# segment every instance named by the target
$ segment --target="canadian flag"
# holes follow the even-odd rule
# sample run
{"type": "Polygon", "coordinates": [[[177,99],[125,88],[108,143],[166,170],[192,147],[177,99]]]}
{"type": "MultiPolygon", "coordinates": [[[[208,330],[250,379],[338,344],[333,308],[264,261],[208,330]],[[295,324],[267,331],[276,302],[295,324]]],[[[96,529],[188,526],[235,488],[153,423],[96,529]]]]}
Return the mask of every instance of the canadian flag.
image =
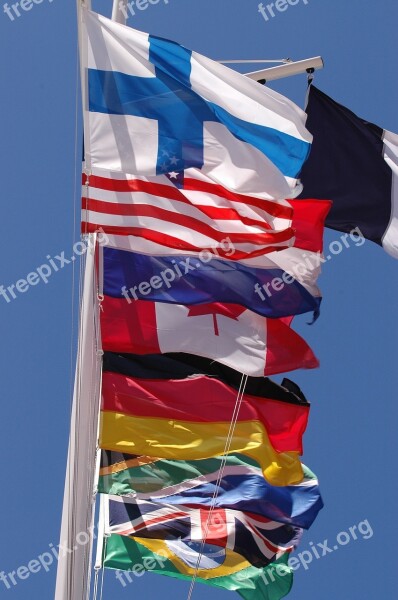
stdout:
{"type": "Polygon", "coordinates": [[[102,302],[101,319],[102,348],[106,351],[139,354],[154,354],[174,352],[183,352],[201,356],[215,360],[249,376],[266,376],[290,371],[301,368],[315,368],[319,366],[319,362],[306,342],[290,328],[285,319],[267,319],[238,305],[216,303],[194,306],[189,306],[137,300],[130,304],[124,299],[106,296],[102,302]]]}

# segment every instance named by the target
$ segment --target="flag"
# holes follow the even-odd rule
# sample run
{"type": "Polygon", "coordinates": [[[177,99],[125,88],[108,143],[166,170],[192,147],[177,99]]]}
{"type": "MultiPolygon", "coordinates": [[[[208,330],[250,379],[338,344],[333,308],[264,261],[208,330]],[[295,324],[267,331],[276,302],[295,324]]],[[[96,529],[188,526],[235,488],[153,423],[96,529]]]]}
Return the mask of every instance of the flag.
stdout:
{"type": "Polygon", "coordinates": [[[184,254],[179,250],[169,248],[144,239],[132,236],[107,235],[104,241],[105,261],[105,295],[126,299],[128,303],[140,299],[180,304],[205,304],[215,302],[225,302],[239,304],[266,317],[284,317],[313,310],[318,315],[320,300],[320,291],[316,285],[322,261],[324,220],[330,208],[330,202],[318,200],[290,200],[294,213],[292,225],[296,234],[294,247],[243,261],[236,261],[237,249],[226,238],[223,242],[223,250],[212,249],[205,252],[184,254]],[[126,279],[133,280],[136,286],[128,289],[126,279]],[[218,254],[228,256],[223,261],[218,254]],[[131,263],[126,269],[123,262],[131,263]]]}
{"type": "Polygon", "coordinates": [[[99,493],[127,496],[159,503],[165,503],[175,505],[198,506],[235,509],[247,513],[257,514],[276,521],[308,529],[312,524],[323,505],[317,477],[303,464],[304,479],[298,484],[284,487],[273,486],[264,479],[258,464],[244,455],[228,455],[223,462],[223,456],[197,461],[185,461],[165,460],[144,456],[137,456],[102,450],[98,489],[99,493]],[[222,467],[222,477],[219,471],[222,467]]]}
{"type": "Polygon", "coordinates": [[[331,199],[333,204],[326,221],[327,227],[348,233],[357,227],[364,237],[382,246],[392,256],[398,259],[398,135],[386,130],[357,116],[347,108],[339,104],[312,85],[309,94],[307,126],[314,136],[312,151],[301,173],[305,197],[324,198],[331,199]]]}
{"type": "Polygon", "coordinates": [[[222,65],[172,42],[126,27],[83,8],[83,47],[88,47],[82,61],[87,73],[88,98],[85,108],[85,140],[86,170],[95,168],[149,177],[171,172],[199,170],[215,183],[236,192],[265,198],[282,199],[293,197],[298,193],[297,177],[308,155],[312,138],[305,126],[305,113],[291,101],[222,65]]]}
{"type": "MultiPolygon", "coordinates": [[[[241,307],[231,305],[207,304],[196,307],[138,300],[132,303],[105,295],[101,312],[101,329],[103,349],[116,352],[139,353],[161,353],[183,351],[210,357],[252,376],[268,375],[300,368],[316,368],[318,362],[311,350],[299,336],[282,322],[276,320],[268,321],[241,307]]],[[[324,221],[331,202],[311,200],[293,200],[294,216],[292,225],[296,234],[295,251],[301,254],[303,268],[308,269],[308,278],[312,273],[306,262],[312,256],[315,271],[322,250],[324,221]]],[[[113,248],[121,242],[120,236],[111,236],[113,248]]],[[[223,249],[230,255],[232,247],[226,245],[223,249]]],[[[267,298],[267,292],[259,288],[263,297],[267,298]]],[[[284,251],[278,253],[278,257],[283,260],[284,251]]],[[[138,238],[130,238],[136,242],[138,238]]]]}
{"type": "Polygon", "coordinates": [[[270,375],[302,368],[315,368],[319,366],[319,362],[306,342],[280,319],[266,319],[238,305],[226,304],[212,304],[195,306],[139,301],[130,304],[124,299],[105,296],[101,306],[101,336],[103,349],[108,351],[137,354],[147,354],[185,352],[213,359],[250,376],[259,376],[270,375]]]}
{"type": "MultiPolygon", "coordinates": [[[[108,227],[106,236],[102,225],[98,224],[97,228],[91,228],[102,232],[103,245],[135,252],[153,255],[184,254],[192,254],[200,257],[202,261],[210,260],[209,255],[213,255],[231,260],[239,260],[259,266],[264,266],[270,258],[274,259],[284,255],[300,256],[299,250],[307,250],[308,254],[301,253],[301,262],[305,263],[304,258],[313,254],[321,254],[323,249],[323,235],[325,219],[330,209],[332,202],[327,200],[301,199],[288,199],[292,211],[291,226],[294,231],[295,238],[293,247],[273,252],[264,257],[260,253],[258,257],[254,256],[250,259],[247,254],[247,244],[232,243],[230,237],[225,237],[218,243],[213,243],[203,249],[191,246],[181,239],[169,239],[169,229],[166,222],[164,229],[165,236],[160,239],[145,230],[137,232],[141,235],[124,235],[112,234],[112,229],[108,227]]],[[[86,217],[84,208],[82,215],[85,222],[86,217]]]]}
{"type": "MultiPolygon", "coordinates": [[[[287,485],[299,482],[304,478],[299,456],[302,449],[302,437],[307,423],[309,406],[302,398],[281,389],[281,397],[288,395],[289,401],[260,397],[247,393],[243,396],[232,439],[226,447],[230,435],[230,426],[238,393],[219,379],[199,374],[180,379],[166,379],[154,369],[150,361],[146,367],[137,360],[121,356],[111,357],[107,352],[104,363],[100,433],[100,445],[102,449],[132,454],[149,455],[167,459],[186,460],[196,460],[221,455],[227,450],[228,454],[237,452],[250,456],[260,463],[264,475],[269,482],[276,485],[287,485]],[[123,371],[129,372],[131,376],[123,375],[123,371]],[[136,377],[143,372],[144,378],[136,377]]],[[[156,356],[156,360],[166,367],[169,363],[168,357],[156,356]]]]}
{"type": "Polygon", "coordinates": [[[292,226],[293,208],[287,201],[271,201],[231,192],[219,185],[213,183],[200,172],[190,177],[176,172],[151,178],[134,177],[121,173],[107,173],[94,169],[90,175],[83,174],[82,207],[82,233],[90,233],[100,229],[107,234],[132,235],[169,248],[200,252],[211,248],[224,258],[233,255],[237,258],[250,258],[293,245],[295,232],[292,226]],[[231,244],[235,249],[235,253],[230,251],[231,244]]]}
{"type": "Polygon", "coordinates": [[[269,261],[269,268],[260,268],[239,262],[210,257],[210,261],[201,261],[190,255],[151,256],[104,246],[103,251],[103,294],[116,298],[125,298],[127,304],[139,299],[176,304],[206,304],[215,302],[239,304],[265,317],[279,318],[312,311],[317,316],[319,312],[320,302],[319,289],[312,285],[314,278],[314,270],[304,267],[304,276],[310,279],[309,285],[300,282],[287,270],[293,264],[287,257],[287,269],[281,268],[273,261],[269,261]]]}
{"type": "Polygon", "coordinates": [[[287,564],[289,555],[285,553],[280,559],[261,569],[254,567],[241,556],[228,549],[224,550],[209,544],[198,543],[189,545],[182,541],[169,541],[127,537],[113,534],[109,537],[105,548],[104,567],[117,570],[116,576],[124,587],[145,571],[191,581],[194,574],[197,582],[232,591],[237,591],[244,600],[280,600],[290,592],[293,580],[293,571],[287,564]]]}
{"type": "MultiPolygon", "coordinates": [[[[302,453],[302,438],[307,425],[310,406],[298,387],[292,381],[284,380],[293,387],[294,391],[268,380],[258,382],[254,377],[244,388],[243,392],[239,391],[243,377],[240,373],[231,374],[231,378],[237,376],[235,380],[236,389],[217,376],[217,367],[213,368],[206,359],[203,370],[198,367],[195,357],[186,356],[187,363],[159,355],[154,355],[147,357],[105,353],[103,363],[102,391],[103,395],[102,410],[117,412],[136,418],[174,419],[195,423],[230,423],[239,392],[243,394],[237,418],[239,422],[257,421],[265,429],[272,445],[279,453],[293,451],[302,453]],[[297,390],[300,395],[293,393],[297,390]]],[[[231,370],[223,369],[225,379],[231,370]]]]}
{"type": "Polygon", "coordinates": [[[139,500],[129,497],[109,496],[109,533],[140,538],[157,539],[180,542],[185,542],[189,545],[193,542],[205,542],[223,549],[227,548],[242,556],[251,564],[259,568],[266,566],[286,553],[292,551],[298,544],[303,530],[294,526],[278,523],[265,518],[235,510],[225,509],[192,508],[185,506],[175,506],[139,500]]]}

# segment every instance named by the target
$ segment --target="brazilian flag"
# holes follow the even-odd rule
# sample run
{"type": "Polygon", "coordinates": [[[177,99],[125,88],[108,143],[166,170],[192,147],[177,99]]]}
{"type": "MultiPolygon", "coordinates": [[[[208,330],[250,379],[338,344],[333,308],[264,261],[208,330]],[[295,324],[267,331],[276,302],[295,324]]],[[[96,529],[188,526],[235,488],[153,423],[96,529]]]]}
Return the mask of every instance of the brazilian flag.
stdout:
{"type": "Polygon", "coordinates": [[[195,573],[200,555],[200,561],[196,581],[212,586],[238,592],[246,600],[279,600],[288,594],[292,586],[293,576],[292,570],[287,564],[289,555],[285,554],[277,561],[264,568],[253,567],[241,556],[231,550],[199,542],[184,542],[180,540],[169,541],[138,538],[116,535],[111,535],[107,541],[103,567],[123,571],[128,581],[133,581],[134,577],[142,574],[143,570],[189,581],[195,573]]]}

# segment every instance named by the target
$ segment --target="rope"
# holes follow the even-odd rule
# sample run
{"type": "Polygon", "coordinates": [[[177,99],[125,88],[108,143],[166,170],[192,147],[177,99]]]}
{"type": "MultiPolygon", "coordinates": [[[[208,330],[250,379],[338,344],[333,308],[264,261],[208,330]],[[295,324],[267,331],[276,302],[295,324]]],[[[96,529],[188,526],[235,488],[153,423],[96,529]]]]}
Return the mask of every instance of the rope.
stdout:
{"type": "Polygon", "coordinates": [[[93,591],[93,596],[92,600],[97,600],[98,592],[98,587],[99,573],[100,569],[95,569],[95,573],[93,591]]]}
{"type": "MultiPolygon", "coordinates": [[[[101,583],[100,592],[100,599],[98,600],[102,600],[103,598],[104,580],[105,573],[105,569],[103,566],[102,569],[101,583]]],[[[106,553],[108,536],[105,536],[104,545],[104,556],[106,556],[106,553]]]]}
{"type": "MultiPolygon", "coordinates": [[[[77,216],[76,212],[77,196],[77,183],[78,171],[77,167],[78,145],[78,113],[79,91],[78,87],[79,75],[79,63],[78,46],[76,52],[76,71],[75,86],[76,90],[75,97],[75,115],[74,138],[74,174],[73,197],[73,218],[72,241],[72,246],[74,244],[77,216]]],[[[72,407],[72,403],[74,379],[74,358],[75,342],[74,338],[75,326],[75,300],[76,276],[75,261],[73,261],[72,266],[71,301],[71,329],[70,352],[70,408],[72,407]]]]}
{"type": "Polygon", "coordinates": [[[215,490],[212,497],[210,508],[205,528],[205,532],[203,538],[191,582],[190,588],[188,593],[187,600],[191,600],[193,591],[196,581],[204,548],[208,534],[211,522],[211,518],[220,489],[220,484],[223,477],[227,460],[239,413],[248,379],[248,375],[243,374],[234,407],[234,409],[230,424],[220,468],[215,486],[215,490]]]}
{"type": "Polygon", "coordinates": [[[291,59],[288,58],[286,59],[265,60],[259,59],[251,60],[247,59],[241,60],[218,60],[217,62],[224,64],[252,64],[277,63],[281,63],[286,64],[292,62],[291,59]]]}
{"type": "MultiPolygon", "coordinates": [[[[76,359],[76,374],[74,378],[73,366],[75,318],[75,309],[74,305],[75,301],[76,283],[76,278],[75,265],[73,262],[72,269],[71,296],[71,323],[70,354],[70,413],[72,413],[73,392],[74,380],[78,386],[79,374],[79,348],[76,359]]],[[[78,125],[78,94],[79,62],[78,45],[76,51],[75,99],[74,149],[74,169],[73,206],[72,210],[73,214],[72,245],[74,241],[76,224],[77,176],[77,147],[78,125]]],[[[70,495],[69,501],[75,503],[76,499],[75,487],[73,484],[73,476],[77,473],[72,472],[70,463],[67,474],[68,487],[70,495]]],[[[69,597],[72,592],[72,576],[74,565],[74,557],[72,554],[71,559],[71,567],[67,572],[67,593],[69,597]]],[[[68,515],[69,524],[68,527],[69,531],[75,531],[75,520],[73,511],[69,511],[73,513],[68,515]]],[[[82,286],[80,279],[78,296],[80,306],[82,295],[82,286]]],[[[71,545],[72,540],[68,539],[68,544],[71,545]]]]}

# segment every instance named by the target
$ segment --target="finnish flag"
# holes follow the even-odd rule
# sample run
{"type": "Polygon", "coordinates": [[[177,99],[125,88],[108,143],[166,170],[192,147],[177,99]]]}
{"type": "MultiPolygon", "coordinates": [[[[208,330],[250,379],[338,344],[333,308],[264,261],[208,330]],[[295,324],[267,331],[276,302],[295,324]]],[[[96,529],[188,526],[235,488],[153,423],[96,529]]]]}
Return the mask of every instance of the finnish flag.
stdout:
{"type": "Polygon", "coordinates": [[[295,198],[301,188],[297,178],[309,153],[312,137],[305,127],[306,114],[291,101],[232,70],[173,42],[146,34],[115,22],[83,8],[83,25],[82,62],[87,77],[84,88],[86,170],[94,168],[152,177],[166,173],[199,170],[215,183],[233,191],[269,199],[295,198]]]}

